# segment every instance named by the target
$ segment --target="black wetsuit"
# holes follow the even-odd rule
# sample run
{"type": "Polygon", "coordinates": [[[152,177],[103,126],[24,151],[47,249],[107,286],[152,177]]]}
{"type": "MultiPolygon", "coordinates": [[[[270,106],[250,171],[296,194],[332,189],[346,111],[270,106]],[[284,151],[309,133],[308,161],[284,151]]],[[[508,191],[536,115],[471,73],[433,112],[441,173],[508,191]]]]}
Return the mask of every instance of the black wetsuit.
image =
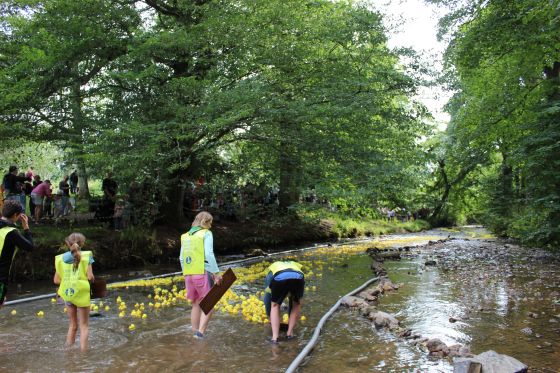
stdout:
{"type": "MultiPolygon", "coordinates": [[[[7,292],[7,286],[9,278],[9,274],[12,261],[16,247],[28,251],[32,251],[34,247],[30,230],[24,230],[23,236],[17,229],[11,231],[6,235],[0,257],[0,306],[3,302],[7,292]]],[[[16,227],[14,224],[1,218],[0,220],[0,229],[6,227],[16,227]]]]}

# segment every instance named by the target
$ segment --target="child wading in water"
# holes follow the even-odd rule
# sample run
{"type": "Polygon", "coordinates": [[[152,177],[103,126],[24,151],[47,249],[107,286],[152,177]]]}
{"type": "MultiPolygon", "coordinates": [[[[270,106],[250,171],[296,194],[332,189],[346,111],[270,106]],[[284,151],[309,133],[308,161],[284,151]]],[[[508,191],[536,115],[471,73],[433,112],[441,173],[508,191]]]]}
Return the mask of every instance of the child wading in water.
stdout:
{"type": "Polygon", "coordinates": [[[200,302],[207,294],[213,285],[213,283],[221,283],[221,276],[218,275],[219,269],[213,251],[213,237],[210,231],[213,219],[212,215],[203,211],[196,216],[189,231],[181,236],[181,246],[180,261],[185,281],[186,289],[187,293],[186,298],[192,301],[191,320],[191,326],[195,338],[202,338],[213,312],[213,309],[208,315],[204,314],[200,306],[200,302]]]}
{"type": "Polygon", "coordinates": [[[64,240],[69,249],[66,253],[56,256],[55,261],[55,266],[56,272],[54,276],[54,283],[60,285],[57,294],[63,298],[68,309],[69,321],[69,327],[66,340],[66,346],[72,346],[75,342],[76,334],[79,324],[80,332],[80,347],[82,351],[87,350],[89,329],[90,295],[90,282],[94,282],[94,277],[92,269],[93,258],[91,251],[80,251],[85,243],[85,236],[80,233],[72,233],[64,240]]]}

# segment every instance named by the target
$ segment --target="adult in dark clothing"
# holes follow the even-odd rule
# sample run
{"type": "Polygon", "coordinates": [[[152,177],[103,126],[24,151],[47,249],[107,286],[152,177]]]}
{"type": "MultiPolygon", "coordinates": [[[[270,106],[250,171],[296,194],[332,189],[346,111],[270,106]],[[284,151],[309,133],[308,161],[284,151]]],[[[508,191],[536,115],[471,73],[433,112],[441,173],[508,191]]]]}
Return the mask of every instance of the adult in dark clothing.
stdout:
{"type": "Polygon", "coordinates": [[[98,215],[101,221],[108,221],[112,228],[113,223],[113,219],[112,219],[114,211],[118,186],[115,180],[112,179],[112,172],[108,172],[107,176],[102,182],[102,190],[104,193],[102,204],[98,215]]]}
{"type": "Polygon", "coordinates": [[[102,182],[102,191],[104,192],[104,196],[110,199],[114,200],[116,196],[118,185],[116,181],[112,179],[112,172],[108,172],[107,176],[102,182]]]}
{"type": "Polygon", "coordinates": [[[23,212],[22,206],[18,201],[12,200],[7,200],[2,207],[2,216],[0,219],[0,307],[4,302],[7,291],[7,287],[11,265],[16,252],[16,248],[20,248],[27,251],[32,251],[34,247],[27,217],[23,212]],[[21,221],[24,232],[23,235],[19,233],[15,224],[17,221],[21,221]]]}
{"type": "Polygon", "coordinates": [[[70,194],[70,186],[68,183],[69,178],[66,174],[63,179],[59,184],[59,190],[62,191],[62,215],[66,215],[68,212],[68,205],[70,194]]]}
{"type": "Polygon", "coordinates": [[[72,194],[76,194],[77,190],[78,182],[78,175],[76,170],[73,170],[73,171],[70,175],[69,179],[70,183],[70,191],[72,194]]]}
{"type": "Polygon", "coordinates": [[[20,201],[21,199],[20,195],[22,191],[21,187],[25,181],[30,180],[30,179],[24,176],[18,176],[18,170],[17,166],[10,166],[8,174],[5,175],[3,181],[5,191],[4,195],[6,200],[13,200],[20,201]]]}

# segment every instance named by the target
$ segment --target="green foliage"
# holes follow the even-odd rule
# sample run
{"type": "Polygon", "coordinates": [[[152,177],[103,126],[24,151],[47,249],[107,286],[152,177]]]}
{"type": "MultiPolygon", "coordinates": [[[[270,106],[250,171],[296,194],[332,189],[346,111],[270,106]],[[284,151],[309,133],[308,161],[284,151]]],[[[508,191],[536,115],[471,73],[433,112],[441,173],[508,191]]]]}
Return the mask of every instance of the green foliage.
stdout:
{"type": "Polygon", "coordinates": [[[29,167],[33,167],[35,173],[41,176],[42,180],[49,179],[54,181],[62,179],[64,172],[68,172],[65,162],[65,156],[62,149],[49,143],[41,142],[35,142],[19,138],[7,140],[7,139],[2,140],[2,150],[0,150],[0,170],[2,170],[3,174],[7,173],[9,166],[14,165],[18,166],[20,172],[26,172],[29,167]]]}
{"type": "MultiPolygon", "coordinates": [[[[555,247],[559,246],[560,206],[558,161],[559,157],[558,110],[560,59],[560,46],[558,38],[560,8],[557,1],[517,1],[493,0],[482,3],[474,1],[435,0],[452,7],[452,12],[441,21],[442,33],[449,35],[450,43],[446,55],[449,70],[457,77],[451,83],[457,92],[448,105],[453,119],[446,133],[451,143],[446,146],[442,158],[452,173],[466,171],[463,178],[447,178],[442,174],[440,185],[452,186],[455,194],[477,193],[479,200],[472,208],[478,209],[472,216],[490,226],[496,233],[520,238],[524,242],[555,247]],[[470,172],[477,176],[479,182],[471,184],[470,172]]],[[[462,210],[455,206],[450,209],[456,214],[462,210]]],[[[449,201],[456,197],[447,195],[445,201],[449,201]]]]}

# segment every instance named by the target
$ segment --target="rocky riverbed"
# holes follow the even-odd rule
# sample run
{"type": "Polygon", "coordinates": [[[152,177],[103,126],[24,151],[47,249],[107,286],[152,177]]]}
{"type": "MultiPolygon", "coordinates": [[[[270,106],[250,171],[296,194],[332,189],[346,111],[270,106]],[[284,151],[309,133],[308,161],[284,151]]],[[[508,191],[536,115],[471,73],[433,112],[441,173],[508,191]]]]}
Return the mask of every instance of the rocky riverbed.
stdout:
{"type": "MultiPolygon", "coordinates": [[[[560,256],[538,249],[524,248],[507,241],[448,237],[419,246],[387,248],[383,245],[372,245],[368,252],[372,259],[371,270],[382,278],[379,284],[353,297],[344,300],[352,313],[374,328],[359,333],[360,337],[373,330],[401,356],[390,363],[390,367],[405,369],[422,366],[421,371],[453,372],[475,372],[482,368],[484,372],[535,372],[557,372],[560,367],[560,256]]],[[[373,372],[387,369],[388,358],[380,355],[382,359],[377,368],[369,366],[373,372]]]]}

